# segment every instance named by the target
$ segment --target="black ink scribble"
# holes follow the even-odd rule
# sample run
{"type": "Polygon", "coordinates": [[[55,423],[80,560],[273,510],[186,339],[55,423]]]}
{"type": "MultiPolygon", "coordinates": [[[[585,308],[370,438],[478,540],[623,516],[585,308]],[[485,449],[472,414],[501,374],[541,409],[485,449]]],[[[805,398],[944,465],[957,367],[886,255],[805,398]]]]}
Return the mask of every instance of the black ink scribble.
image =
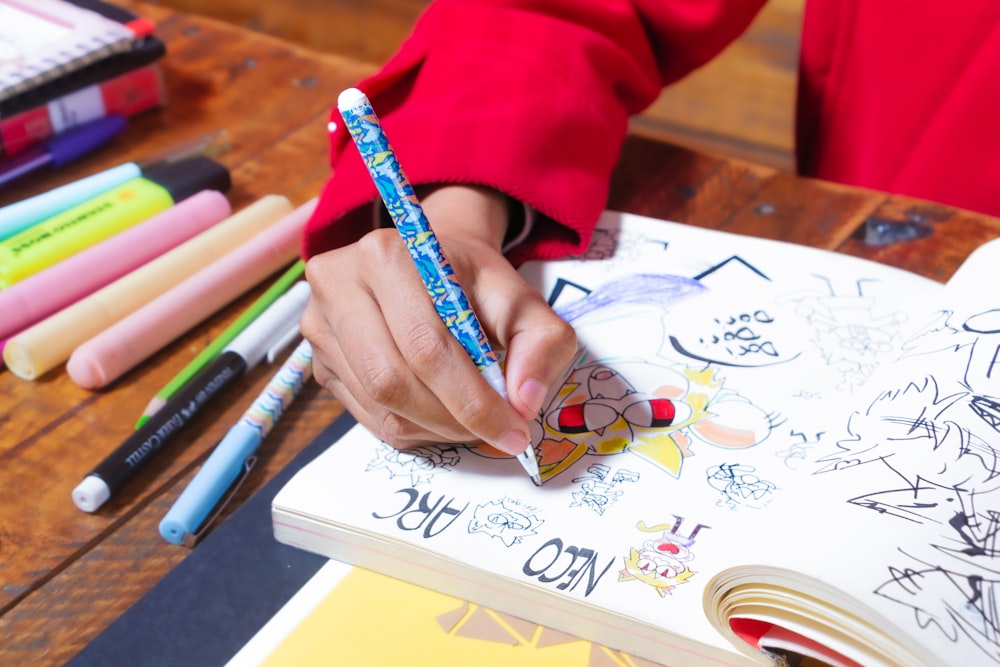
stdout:
{"type": "Polygon", "coordinates": [[[950,643],[958,643],[963,636],[969,639],[994,663],[1000,662],[1000,579],[985,577],[979,574],[962,573],[940,565],[925,563],[909,555],[912,561],[920,564],[916,567],[888,567],[890,578],[874,590],[875,594],[912,609],[915,624],[923,630],[937,629],[950,643]]]}
{"type": "Polygon", "coordinates": [[[595,463],[588,467],[586,476],[573,479],[572,483],[580,483],[580,490],[572,492],[573,501],[569,507],[583,507],[591,510],[600,515],[604,514],[608,507],[619,500],[625,492],[617,486],[627,482],[632,484],[640,479],[640,473],[625,469],[619,469],[611,476],[611,467],[605,464],[595,463]]]}
{"type": "Polygon", "coordinates": [[[406,451],[400,451],[383,442],[377,447],[374,459],[367,464],[366,471],[385,470],[391,478],[406,478],[411,486],[415,487],[428,483],[439,473],[448,472],[458,464],[460,457],[456,446],[435,447],[431,446],[414,448],[406,451]]]}
{"type": "Polygon", "coordinates": [[[762,479],[755,474],[756,470],[753,466],[736,463],[724,463],[708,469],[706,473],[708,484],[723,496],[722,502],[731,509],[746,507],[757,509],[764,507],[771,501],[774,492],[778,487],[771,482],[762,479]]]}

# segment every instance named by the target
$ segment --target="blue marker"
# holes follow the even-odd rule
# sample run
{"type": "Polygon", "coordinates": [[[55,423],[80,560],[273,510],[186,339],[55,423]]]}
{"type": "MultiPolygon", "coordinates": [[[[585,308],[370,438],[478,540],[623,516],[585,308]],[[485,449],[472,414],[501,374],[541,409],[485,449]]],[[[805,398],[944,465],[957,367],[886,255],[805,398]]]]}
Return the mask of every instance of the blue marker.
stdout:
{"type": "Polygon", "coordinates": [[[219,504],[225,493],[249,466],[248,462],[312,374],[312,349],[308,341],[303,340],[237,423],[227,433],[161,521],[159,527],[160,535],[170,543],[192,546],[210,514],[219,504]]]}
{"type": "MultiPolygon", "coordinates": [[[[0,208],[0,241],[5,239],[129,181],[142,177],[145,170],[158,163],[170,162],[201,154],[211,156],[228,149],[228,139],[224,130],[207,134],[203,137],[175,148],[160,156],[152,157],[140,162],[124,163],[84,178],[0,208]]],[[[70,140],[62,133],[49,140],[49,146],[59,147],[70,140]]],[[[106,122],[106,128],[113,130],[118,122],[111,116],[98,120],[106,122]]],[[[78,126],[69,132],[89,126],[78,126]]]]}
{"type": "Polygon", "coordinates": [[[142,176],[141,168],[135,163],[126,163],[43,193],[8,205],[0,209],[0,241],[12,236],[77,205],[129,181],[142,176]]]}
{"type": "MultiPolygon", "coordinates": [[[[362,91],[352,88],[342,92],[338,99],[338,108],[346,127],[359,151],[393,222],[403,239],[440,317],[471,358],[482,375],[501,396],[507,398],[505,382],[498,358],[443,252],[411,185],[404,173],[367,97],[362,91]]],[[[540,485],[539,469],[531,443],[517,458],[534,482],[540,485]]]]}

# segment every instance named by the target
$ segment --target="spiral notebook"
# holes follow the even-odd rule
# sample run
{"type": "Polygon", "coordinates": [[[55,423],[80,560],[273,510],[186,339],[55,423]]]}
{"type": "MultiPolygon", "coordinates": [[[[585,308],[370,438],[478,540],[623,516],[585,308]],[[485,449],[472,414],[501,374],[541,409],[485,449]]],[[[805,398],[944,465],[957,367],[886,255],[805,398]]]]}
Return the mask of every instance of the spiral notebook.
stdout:
{"type": "Polygon", "coordinates": [[[138,39],[152,32],[152,24],[144,19],[128,22],[121,22],[63,0],[0,0],[0,101],[8,99],[66,74],[80,69],[106,58],[131,51],[138,39]]]}

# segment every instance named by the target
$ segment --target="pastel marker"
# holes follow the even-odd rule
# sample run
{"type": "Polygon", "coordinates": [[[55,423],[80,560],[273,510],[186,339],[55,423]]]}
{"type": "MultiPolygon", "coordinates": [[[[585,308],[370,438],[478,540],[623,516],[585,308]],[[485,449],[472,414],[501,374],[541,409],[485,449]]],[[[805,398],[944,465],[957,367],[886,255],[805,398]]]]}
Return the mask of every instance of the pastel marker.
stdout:
{"type": "Polygon", "coordinates": [[[125,163],[79,180],[0,208],[0,239],[1,241],[44,221],[53,216],[136,178],[142,175],[140,167],[134,163],[125,163]]]}
{"type": "Polygon", "coordinates": [[[204,189],[226,191],[230,186],[229,172],[224,166],[207,157],[198,156],[181,161],[161,164],[150,168],[141,176],[48,219],[0,242],[0,288],[6,287],[153,216],[180,201],[204,189]]]}
{"type": "Polygon", "coordinates": [[[36,379],[67,360],[75,348],[224,254],[229,252],[292,210],[289,200],[281,195],[268,195],[202,233],[70,306],[61,310],[9,339],[3,354],[8,368],[19,377],[30,380],[36,379]]]}
{"type": "Polygon", "coordinates": [[[66,370],[71,379],[82,388],[94,389],[106,386],[270,275],[293,261],[298,255],[302,230],[315,208],[317,199],[313,199],[208,266],[178,284],[79,346],[68,359],[66,370]]]}
{"type": "Polygon", "coordinates": [[[0,241],[129,181],[143,176],[144,171],[152,169],[159,163],[174,162],[198,155],[214,157],[230,149],[227,132],[215,131],[204,135],[195,140],[171,147],[168,151],[150,156],[142,161],[124,163],[95,174],[0,208],[0,241]]]}
{"type": "Polygon", "coordinates": [[[290,326],[295,326],[308,301],[310,292],[308,283],[300,281],[273,304],[243,332],[227,346],[219,357],[207,366],[178,394],[90,472],[72,492],[73,501],[80,510],[94,512],[124,486],[149,460],[173,441],[187,423],[191,421],[212,398],[217,395],[234,380],[256,366],[264,357],[275,341],[281,338],[290,326]]]}
{"type": "Polygon", "coordinates": [[[206,364],[219,355],[222,349],[238,335],[280,296],[286,292],[292,284],[300,279],[304,273],[305,263],[300,258],[290,267],[263,293],[190,362],[165,385],[150,401],[136,425],[138,429],[151,415],[162,407],[168,400],[191,380],[206,364]]]}
{"type": "Polygon", "coordinates": [[[231,214],[231,207],[225,195],[215,190],[203,190],[161,213],[61,262],[0,291],[0,338],[24,329],[101,288],[219,222],[231,214]]]}

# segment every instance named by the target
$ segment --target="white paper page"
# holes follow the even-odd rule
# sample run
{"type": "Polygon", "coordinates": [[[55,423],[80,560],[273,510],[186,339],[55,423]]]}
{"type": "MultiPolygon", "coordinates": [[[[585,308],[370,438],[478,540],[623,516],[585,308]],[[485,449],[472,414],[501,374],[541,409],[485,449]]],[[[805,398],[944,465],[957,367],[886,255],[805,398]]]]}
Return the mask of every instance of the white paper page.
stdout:
{"type": "MultiPolygon", "coordinates": [[[[536,446],[548,482],[536,489],[513,460],[490,460],[461,447],[401,454],[356,428],[281,492],[282,504],[474,563],[478,567],[640,619],[713,646],[728,647],[702,614],[702,591],[710,575],[741,562],[742,552],[729,538],[731,531],[749,522],[763,521],[769,504],[802,475],[803,464],[828,441],[831,430],[850,411],[852,396],[886,359],[893,357],[913,319],[942,289],[941,284],[877,264],[825,252],[617,214],[607,214],[586,259],[525,266],[523,272],[577,329],[584,351],[534,425],[536,446]]],[[[771,536],[776,541],[800,539],[792,532],[771,536]]]]}
{"type": "MultiPolygon", "coordinates": [[[[552,429],[560,403],[580,403],[598,426],[597,413],[612,417],[615,402],[596,398],[594,392],[613,391],[584,380],[591,374],[603,372],[620,377],[619,402],[627,407],[643,395],[674,399],[678,416],[670,433],[679,442],[671,473],[678,477],[680,469],[705,481],[716,491],[715,501],[734,509],[759,509],[766,506],[777,490],[797,475],[801,463],[830,436],[824,435],[852,406],[853,396],[885,361],[894,359],[906,333],[922,322],[945,291],[939,283],[886,266],[820,250],[711,231],[623,214],[607,213],[591,249],[582,260],[530,264],[522,272],[576,329],[586,352],[567,381],[578,388],[544,408],[543,425],[552,429]]],[[[595,452],[608,437],[607,430],[579,437],[595,452]]],[[[648,436],[634,427],[621,434],[630,441],[648,436]]]]}
{"type": "Polygon", "coordinates": [[[812,472],[799,480],[800,491],[775,504],[771,518],[800,528],[795,550],[764,541],[752,545],[751,555],[764,562],[782,564],[828,583],[856,598],[922,645],[933,649],[939,664],[1000,665],[1000,547],[996,541],[1000,530],[1000,296],[968,291],[954,296],[953,303],[904,340],[900,359],[886,366],[858,394],[857,406],[806,466],[812,472]],[[794,495],[812,501],[794,503],[794,495]]]}
{"type": "Polygon", "coordinates": [[[973,251],[948,282],[949,290],[967,293],[971,295],[984,295],[995,290],[1000,278],[1000,238],[988,242],[973,251]]]}

